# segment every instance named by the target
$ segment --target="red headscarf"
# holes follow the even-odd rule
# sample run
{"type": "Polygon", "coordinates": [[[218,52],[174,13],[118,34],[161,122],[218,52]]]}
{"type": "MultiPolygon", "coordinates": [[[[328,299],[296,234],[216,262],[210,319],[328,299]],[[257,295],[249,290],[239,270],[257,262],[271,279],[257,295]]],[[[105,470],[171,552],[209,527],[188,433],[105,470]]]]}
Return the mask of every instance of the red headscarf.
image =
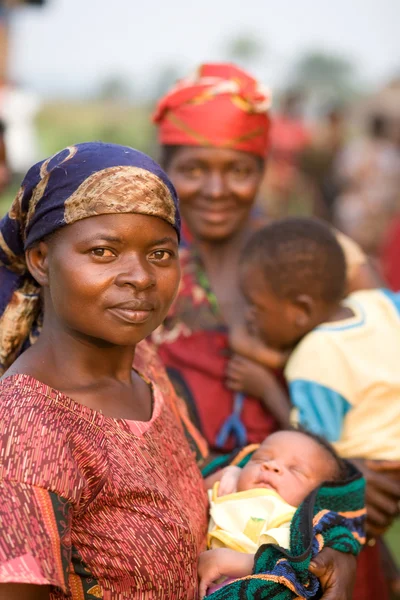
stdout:
{"type": "Polygon", "coordinates": [[[228,148],[240,150],[265,157],[269,148],[270,112],[271,94],[246,72],[231,64],[212,63],[200,66],[194,75],[182,80],[165,96],[160,100],[153,118],[154,122],[159,126],[159,142],[164,145],[195,145],[228,148]]]}

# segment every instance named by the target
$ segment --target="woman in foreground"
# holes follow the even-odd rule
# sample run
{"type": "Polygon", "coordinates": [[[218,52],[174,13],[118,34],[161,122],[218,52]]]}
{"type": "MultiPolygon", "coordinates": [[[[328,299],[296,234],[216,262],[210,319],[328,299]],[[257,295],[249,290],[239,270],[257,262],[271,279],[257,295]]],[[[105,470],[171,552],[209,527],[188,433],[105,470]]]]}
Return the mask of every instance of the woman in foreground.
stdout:
{"type": "MultiPolygon", "coordinates": [[[[204,545],[207,522],[207,503],[203,482],[177,412],[176,398],[155,363],[142,354],[139,343],[161,323],[176,293],[179,281],[178,245],[180,229],[176,194],[168,178],[152,160],[131,148],[90,142],[68,148],[31,168],[9,213],[1,222],[0,317],[0,358],[3,375],[0,385],[0,600],[75,600],[194,599],[197,595],[197,558],[204,545]],[[140,372],[131,365],[141,363],[140,372]]],[[[325,600],[350,600],[356,560],[349,556],[325,548],[316,558],[314,571],[322,582],[325,600]]]]}

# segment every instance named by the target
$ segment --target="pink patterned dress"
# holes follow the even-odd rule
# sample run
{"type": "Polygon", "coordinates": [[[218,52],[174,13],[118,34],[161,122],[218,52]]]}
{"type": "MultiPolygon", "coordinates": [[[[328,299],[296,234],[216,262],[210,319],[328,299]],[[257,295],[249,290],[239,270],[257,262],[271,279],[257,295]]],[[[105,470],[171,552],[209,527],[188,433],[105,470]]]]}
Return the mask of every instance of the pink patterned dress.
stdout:
{"type": "Polygon", "coordinates": [[[153,383],[153,412],[150,422],[137,422],[111,418],[75,402],[70,398],[27,375],[14,375],[0,380],[0,583],[15,582],[50,586],[50,600],[73,600],[194,599],[197,593],[197,557],[205,538],[207,519],[207,502],[200,473],[177,413],[175,398],[166,396],[168,386],[162,376],[160,385],[153,383]]]}

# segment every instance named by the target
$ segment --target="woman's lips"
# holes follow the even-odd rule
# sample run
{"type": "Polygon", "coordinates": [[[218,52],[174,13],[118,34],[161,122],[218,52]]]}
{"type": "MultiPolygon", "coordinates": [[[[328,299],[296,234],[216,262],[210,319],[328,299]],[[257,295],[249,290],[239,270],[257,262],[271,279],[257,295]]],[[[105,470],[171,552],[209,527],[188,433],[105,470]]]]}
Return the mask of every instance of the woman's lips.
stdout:
{"type": "Polygon", "coordinates": [[[153,310],[134,309],[119,307],[115,307],[108,310],[118,318],[118,319],[131,324],[141,324],[146,322],[151,317],[153,310]]]}
{"type": "Polygon", "coordinates": [[[206,222],[212,224],[220,224],[225,222],[229,220],[237,213],[237,209],[233,209],[232,207],[218,208],[201,208],[197,207],[196,210],[198,217],[199,217],[206,222]]]}
{"type": "Polygon", "coordinates": [[[210,223],[215,224],[220,224],[225,222],[230,219],[231,215],[231,212],[226,211],[224,212],[212,212],[202,213],[202,216],[204,220],[210,223]]]}

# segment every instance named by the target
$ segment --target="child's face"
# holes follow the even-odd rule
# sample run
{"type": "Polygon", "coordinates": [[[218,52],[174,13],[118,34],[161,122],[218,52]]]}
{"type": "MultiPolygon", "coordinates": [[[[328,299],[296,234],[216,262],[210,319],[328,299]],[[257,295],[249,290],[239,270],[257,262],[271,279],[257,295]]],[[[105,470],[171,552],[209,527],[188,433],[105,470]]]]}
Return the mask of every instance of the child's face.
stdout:
{"type": "Polygon", "coordinates": [[[309,317],[303,307],[289,300],[280,298],[274,294],[268,285],[260,269],[249,265],[244,265],[240,272],[241,288],[248,304],[248,319],[250,327],[268,346],[280,350],[287,350],[292,348],[303,335],[313,328],[309,324],[309,317]]]}
{"type": "Polygon", "coordinates": [[[310,492],[326,480],[332,479],[335,472],[335,463],[333,458],[329,456],[328,451],[321,447],[317,442],[300,432],[282,431],[270,435],[260,446],[251,459],[243,469],[238,480],[237,491],[244,491],[256,488],[264,488],[273,489],[288,503],[293,506],[298,506],[310,492]]]}

